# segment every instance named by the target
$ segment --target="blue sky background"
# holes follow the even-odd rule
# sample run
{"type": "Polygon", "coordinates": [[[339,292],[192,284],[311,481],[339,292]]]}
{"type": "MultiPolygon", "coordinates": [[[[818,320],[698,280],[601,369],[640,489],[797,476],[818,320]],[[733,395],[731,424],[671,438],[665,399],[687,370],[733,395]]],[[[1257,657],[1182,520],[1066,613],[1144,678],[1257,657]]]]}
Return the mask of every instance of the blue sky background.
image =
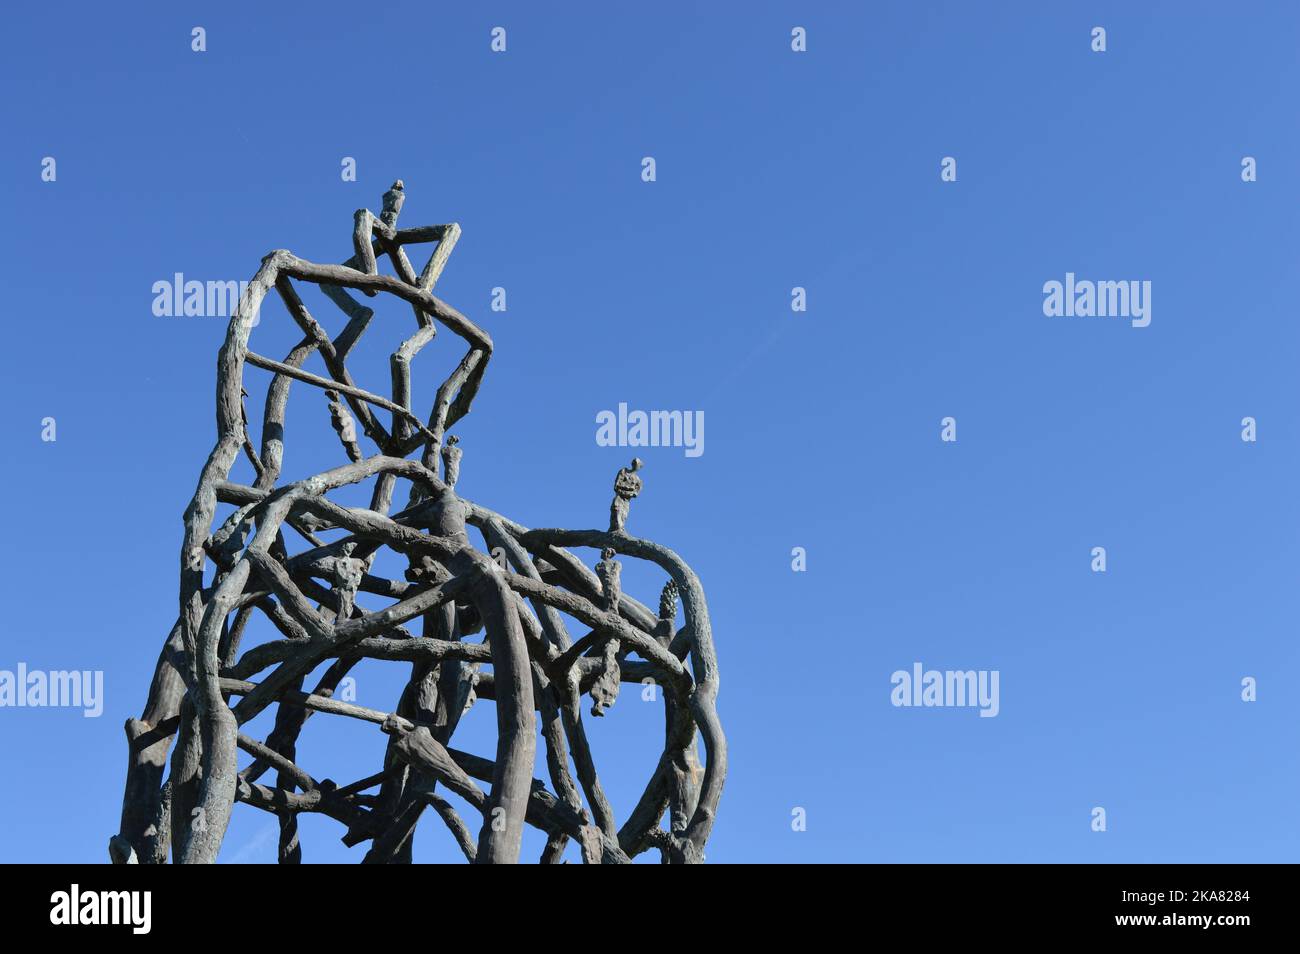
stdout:
{"type": "MultiPolygon", "coordinates": [[[[1294,861],[1297,856],[1297,462],[1297,45],[1300,14],[1286,3],[875,3],[642,5],[254,4],[21,5],[6,13],[3,175],[5,324],[6,547],[0,669],[103,669],[106,713],[0,708],[0,818],[4,861],[102,861],[119,817],[127,716],[139,714],[159,648],[175,616],[181,516],[214,437],[214,372],[223,319],[154,317],[152,283],[172,278],[248,279],[271,248],[330,263],[349,256],[352,213],[405,179],[404,226],[458,221],[465,230],[437,292],[491,332],[498,347],[472,415],[462,423],[463,494],[531,526],[602,526],[614,473],[633,452],[595,445],[595,413],[618,406],[705,411],[705,454],[651,448],[629,529],[674,547],[705,583],[723,674],[719,706],[731,745],[731,771],[708,854],[711,861],[1294,861]],[[918,660],[931,669],[999,669],[1002,713],[891,707],[890,674],[918,660]],[[1041,285],[1065,275],[1152,281],[1152,323],[1044,317],[1041,285]],[[939,420],[957,417],[958,443],[940,443],[939,420]],[[1109,572],[1090,572],[1091,547],[1108,548],[1109,572]],[[958,158],[958,182],[940,182],[941,157],[958,158]],[[1241,157],[1257,157],[1259,182],[1241,182],[1241,157]],[[507,28],[508,52],[490,53],[489,30],[507,28]],[[807,27],[808,53],[789,50],[794,25],[807,27]],[[808,312],[790,312],[794,285],[808,288],[808,312]],[[1242,677],[1258,678],[1258,702],[1240,701],[1242,677]],[[357,158],[359,182],[340,181],[342,157],[357,158]],[[1258,443],[1239,439],[1245,415],[1258,419],[1258,443]],[[507,313],[488,310],[496,285],[508,289],[507,313]],[[1089,50],[1095,25],[1108,29],[1108,52],[1089,50]],[[58,181],[41,182],[41,157],[56,157],[58,181]],[[1107,809],[1108,832],[1090,831],[1092,807],[1107,809]],[[208,52],[190,51],[193,26],[206,27],[208,52]],[[808,549],[807,572],[791,572],[793,546],[808,549]],[[640,181],[645,155],[657,158],[658,182],[640,181]],[[57,442],[40,441],[44,416],[57,418],[57,442]],[[807,832],[791,831],[793,807],[807,809],[807,832]]],[[[628,687],[606,720],[586,720],[620,821],[629,812],[657,754],[661,712],[628,687]]],[[[320,715],[307,725],[298,760],[317,777],[347,782],[378,769],[385,740],[374,727],[320,715]]],[[[297,479],[342,460],[319,395],[294,387],[284,476],[297,479]]],[[[353,369],[361,384],[387,390],[386,355],[412,325],[409,308],[392,306],[372,323],[353,369]]],[[[238,806],[222,860],[273,860],[271,817],[238,806]]],[[[331,819],[303,819],[306,861],[360,860],[331,819]]],[[[371,664],[356,669],[358,702],[391,710],[406,668],[371,664]]],[[[462,352],[443,334],[416,364],[419,410],[462,352]]],[[[459,858],[439,819],[427,814],[415,841],[417,861],[459,858]]],[[[298,337],[269,305],[251,347],[279,358],[298,337]]],[[[457,744],[491,755],[493,713],[489,702],[475,708],[457,744]]],[[[662,577],[625,567],[627,589],[652,602],[662,577]]],[[[342,320],[312,297],[307,301],[335,333],[342,320]]]]}

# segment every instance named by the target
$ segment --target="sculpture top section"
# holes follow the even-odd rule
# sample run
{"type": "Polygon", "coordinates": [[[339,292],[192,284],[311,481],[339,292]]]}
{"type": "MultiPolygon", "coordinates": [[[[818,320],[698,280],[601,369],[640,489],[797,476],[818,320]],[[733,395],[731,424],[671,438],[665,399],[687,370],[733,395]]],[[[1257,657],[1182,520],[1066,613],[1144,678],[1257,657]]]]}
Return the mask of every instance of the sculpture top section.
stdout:
{"type": "Polygon", "coordinates": [[[529,529],[459,495],[464,451],[451,428],[469,412],[493,350],[490,336],[432,292],[461,232],[454,223],[399,230],[406,193],[400,179],[385,193],[379,216],[364,208],[354,213],[353,255],[341,264],[316,264],[279,249],[265,257],[232,317],[217,362],[217,437],[184,517],[178,617],[158,662],[142,718],[127,721],[130,757],[120,832],[110,844],[115,862],[214,862],[236,801],[279,817],[281,862],[301,861],[297,816],[302,810],[325,813],[346,825],[345,844],[372,842],[366,861],[409,861],[415,824],[428,806],[441,814],[467,859],[489,863],[518,860],[524,824],[539,826],[548,836],[543,861],[558,862],[572,839],[587,863],[623,863],[652,847],[674,862],[701,861],[725,778],[726,746],[714,703],[719,679],[707,608],[698,577],[673,550],[625,531],[630,502],[641,493],[640,458],[618,471],[608,530],[529,529]],[[618,820],[601,786],[582,722],[579,698],[589,692],[596,717],[611,711],[623,681],[654,682],[667,710],[664,752],[631,814],[618,820]],[[381,772],[339,788],[295,764],[297,739],[311,711],[372,722],[388,734],[381,772]],[[281,481],[286,440],[304,422],[286,420],[289,392],[298,383],[322,390],[344,462],[318,474],[281,481]],[[377,316],[355,293],[408,306],[413,322],[390,355],[391,393],[383,396],[353,379],[347,358],[377,316]],[[409,664],[410,679],[391,714],[333,697],[342,680],[362,658],[409,664]],[[465,343],[465,353],[438,386],[426,415],[415,410],[410,366],[442,326],[465,343]],[[249,350],[255,317],[273,289],[304,336],[281,360],[249,350]],[[480,699],[496,707],[498,734],[494,758],[454,750],[449,743],[463,714],[480,699]],[[620,556],[650,562],[671,580],[660,595],[659,614],[623,591],[620,556]],[[257,447],[251,436],[244,381],[249,366],[269,373],[257,447]],[[297,291],[303,281],[314,285],[347,319],[328,333],[297,291]],[[484,817],[477,839],[433,786],[455,792],[484,817]],[[342,506],[329,496],[347,484],[371,487],[368,507],[342,506]],[[270,707],[276,707],[274,728],[263,743],[240,732],[270,707]],[[250,484],[230,477],[241,450],[256,474],[250,484]],[[427,262],[417,274],[407,250],[431,245],[427,262]],[[540,737],[550,784],[534,778],[540,737]],[[393,557],[405,558],[400,579],[381,576],[393,557]],[[593,548],[601,554],[593,569],[570,548],[593,548]],[[400,481],[410,484],[410,499],[399,509],[393,497],[400,481]],[[695,750],[698,733],[709,757],[701,768],[695,750]],[[312,357],[324,364],[323,374],[303,369],[312,357]],[[679,593],[686,623],[674,630],[679,593]],[[179,740],[164,778],[172,735],[179,740]],[[275,788],[257,780],[274,769],[275,788]],[[574,640],[568,619],[586,632],[574,640]],[[323,670],[314,690],[304,680],[323,670]],[[239,751],[253,757],[241,770],[239,751]],[[393,275],[378,271],[386,257],[393,275]]]}

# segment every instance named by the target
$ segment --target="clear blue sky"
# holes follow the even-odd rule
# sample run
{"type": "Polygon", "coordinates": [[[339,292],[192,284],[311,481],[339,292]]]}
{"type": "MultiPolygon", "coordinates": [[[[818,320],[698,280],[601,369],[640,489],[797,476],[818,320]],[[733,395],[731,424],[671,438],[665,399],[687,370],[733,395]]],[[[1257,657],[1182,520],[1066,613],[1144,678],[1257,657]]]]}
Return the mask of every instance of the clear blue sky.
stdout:
{"type": "MultiPolygon", "coordinates": [[[[248,279],[271,248],[331,263],[350,255],[351,213],[405,179],[404,226],[458,221],[465,230],[438,293],[489,330],[498,347],[473,413],[462,425],[463,494],[531,526],[600,526],[614,474],[632,452],[595,445],[595,413],[618,406],[705,411],[706,453],[643,449],[645,486],[629,528],[676,548],[703,576],[722,665],[719,708],[731,743],[731,771],[708,856],[715,861],[1293,861],[1297,855],[1297,566],[1300,561],[1297,269],[1297,10],[1283,3],[894,3],[612,4],[256,4],[20,5],[6,12],[3,182],[5,322],[6,551],[0,668],[104,670],[105,712],[0,708],[0,817],[5,861],[102,860],[117,823],[126,757],[122,721],[140,712],[158,651],[175,616],[180,519],[214,435],[214,372],[223,319],[154,317],[152,283],[172,278],[248,279]],[[1152,323],[1044,317],[1042,285],[1066,274],[1153,282],[1152,323]],[[893,707],[890,675],[919,661],[928,668],[999,670],[1001,713],[893,707]],[[507,28],[507,53],[489,51],[491,27],[507,28]],[[508,289],[508,312],[488,309],[493,286],[508,289]],[[791,27],[807,28],[808,52],[790,51],[791,27]],[[958,419],[957,443],[940,442],[942,417],[958,419]],[[1107,547],[1107,573],[1090,571],[1092,547],[1107,547]],[[958,181],[940,182],[942,157],[958,159],[958,181]],[[807,288],[808,311],[791,312],[791,287],[807,288]],[[1257,158],[1258,182],[1241,181],[1241,157],[1257,158]],[[1258,442],[1240,440],[1242,417],[1257,418],[1258,442]],[[641,182],[641,157],[656,157],[657,182],[641,182]],[[1090,51],[1092,27],[1107,28],[1107,52],[1090,51]],[[207,53],[191,52],[192,27],[207,29],[207,53]],[[356,157],[358,182],[340,181],[344,156],[356,157]],[[1258,702],[1240,700],[1245,676],[1258,679],[1258,702]],[[807,548],[807,572],[791,572],[794,546],[807,548]],[[1107,832],[1090,830],[1093,807],[1107,809],[1107,832]],[[44,156],[57,159],[57,181],[40,181],[44,156]],[[57,419],[57,442],[40,440],[44,417],[57,419]],[[792,808],[807,809],[807,831],[791,831],[792,808]]],[[[588,720],[615,809],[625,818],[655,758],[660,711],[628,688],[606,720],[588,720]]],[[[304,734],[299,761],[341,784],[377,770],[384,741],[376,729],[319,716],[304,734]]],[[[305,476],[338,455],[320,402],[291,402],[287,477],[305,476]]],[[[237,806],[222,860],[272,860],[275,840],[269,816],[237,806]]],[[[371,329],[360,381],[387,389],[386,352],[411,321],[404,308],[371,329]]],[[[357,860],[332,820],[304,820],[306,861],[357,860]]],[[[390,710],[405,674],[376,665],[358,669],[358,702],[390,710]]],[[[445,335],[423,353],[420,406],[460,353],[445,335]]],[[[440,821],[427,815],[416,841],[416,860],[457,859],[440,821]]],[[[296,338],[269,307],[252,347],[279,357],[296,338]]],[[[460,744],[490,755],[490,703],[476,708],[460,744]]],[[[627,569],[627,588],[650,602],[661,579],[627,569]]]]}

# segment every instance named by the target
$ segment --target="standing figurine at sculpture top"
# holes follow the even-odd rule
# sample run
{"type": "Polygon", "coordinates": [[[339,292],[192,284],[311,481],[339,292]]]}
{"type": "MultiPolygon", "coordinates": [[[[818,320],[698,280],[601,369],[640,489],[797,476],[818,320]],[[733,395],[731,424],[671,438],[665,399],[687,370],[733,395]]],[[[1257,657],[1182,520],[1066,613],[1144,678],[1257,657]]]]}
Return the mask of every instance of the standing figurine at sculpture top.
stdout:
{"type": "Polygon", "coordinates": [[[627,518],[629,514],[631,500],[638,496],[642,488],[642,480],[635,473],[644,465],[640,458],[634,458],[628,468],[621,468],[616,476],[614,487],[614,497],[611,504],[609,533],[624,533],[627,518]]]}
{"type": "Polygon", "coordinates": [[[382,208],[380,218],[384,225],[394,228],[405,200],[404,187],[402,180],[398,179],[393,184],[391,188],[382,196],[382,208]]]}
{"type": "Polygon", "coordinates": [[[486,331],[432,293],[461,232],[455,224],[398,229],[405,191],[400,179],[384,194],[381,214],[356,210],[350,258],[340,264],[317,264],[280,249],[267,254],[232,316],[217,361],[217,437],[184,515],[178,616],[157,659],[144,711],[127,722],[128,764],[119,831],[109,841],[114,863],[216,862],[236,803],[266,812],[279,824],[279,862],[302,861],[298,816],[305,811],[340,822],[347,847],[364,846],[366,863],[410,863],[421,815],[431,808],[447,826],[447,848],[478,864],[518,861],[525,823],[542,830],[544,862],[625,863],[653,848],[669,863],[699,863],[717,814],[726,772],[726,740],[716,708],[718,665],[703,587],[692,569],[673,549],[625,532],[630,503],[642,490],[639,458],[616,476],[609,529],[530,529],[459,494],[462,454],[454,428],[471,410],[495,346],[486,331]],[[619,816],[602,783],[583,720],[581,696],[590,692],[595,716],[608,716],[624,681],[655,685],[665,710],[662,752],[649,764],[642,794],[619,816]],[[328,739],[299,744],[306,730],[329,732],[340,717],[375,726],[377,772],[339,786],[297,762],[306,752],[334,755],[328,739]],[[357,382],[348,359],[362,336],[403,317],[409,322],[390,354],[390,393],[357,382]],[[468,348],[433,391],[432,408],[417,414],[411,366],[441,326],[468,348]],[[302,336],[280,361],[249,348],[263,299],[276,293],[302,336]],[[338,461],[319,473],[285,476],[287,442],[333,426],[338,461]],[[392,700],[377,695],[386,680],[366,678],[366,706],[340,690],[361,661],[406,666],[404,689],[392,700]],[[642,561],[664,584],[657,612],[622,590],[620,557],[642,561]],[[456,727],[474,704],[495,707],[495,751],[473,753],[456,727]],[[317,286],[347,319],[337,325],[313,315],[299,293],[300,282],[317,286]],[[243,384],[262,372],[269,375],[256,443],[257,413],[245,413],[243,384]],[[317,402],[296,402],[291,420],[289,392],[307,386],[325,391],[329,423],[317,402]],[[427,264],[417,273],[407,251],[433,244],[427,264]],[[406,307],[380,317],[379,306],[397,301],[406,307]],[[466,805],[482,819],[473,826],[460,816],[466,805]],[[358,484],[369,489],[369,505],[358,505],[358,484]],[[696,761],[697,737],[708,756],[703,768],[696,761]],[[593,571],[580,550],[601,554],[593,571]],[[252,469],[235,470],[241,452],[252,469]],[[381,256],[395,274],[378,272],[381,256]],[[678,593],[684,621],[676,630],[678,593]],[[393,506],[403,488],[409,503],[393,506]]]}

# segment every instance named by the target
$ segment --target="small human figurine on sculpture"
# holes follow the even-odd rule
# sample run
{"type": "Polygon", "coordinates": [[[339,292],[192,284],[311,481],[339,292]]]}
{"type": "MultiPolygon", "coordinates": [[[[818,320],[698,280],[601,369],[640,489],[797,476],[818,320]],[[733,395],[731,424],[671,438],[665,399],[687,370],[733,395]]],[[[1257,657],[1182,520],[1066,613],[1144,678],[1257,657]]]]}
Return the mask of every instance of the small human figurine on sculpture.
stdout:
{"type": "MultiPolygon", "coordinates": [[[[621,685],[621,671],[618,656],[620,649],[620,641],[614,637],[604,642],[599,674],[590,691],[593,704],[591,711],[593,716],[603,717],[605,710],[612,706],[617,699],[621,685]]],[[[602,550],[602,558],[596,565],[596,573],[601,583],[603,608],[609,613],[618,614],[621,595],[621,563],[615,559],[616,551],[608,547],[602,550]]]]}
{"type": "Polygon", "coordinates": [[[338,620],[347,620],[351,616],[354,605],[355,596],[361,584],[365,568],[365,562],[352,556],[356,546],[355,542],[347,542],[341,549],[340,555],[335,559],[333,575],[334,591],[339,601],[338,620]]]}
{"type": "Polygon", "coordinates": [[[382,196],[382,206],[380,220],[390,228],[394,228],[405,199],[403,180],[397,179],[388,191],[382,196]]]}
{"type": "Polygon", "coordinates": [[[621,563],[614,559],[616,550],[607,547],[602,550],[602,559],[596,564],[596,572],[602,587],[603,607],[607,612],[618,614],[621,593],[621,563]]]}
{"type": "Polygon", "coordinates": [[[345,406],[340,401],[338,392],[331,389],[325,392],[328,399],[332,426],[338,434],[351,461],[357,462],[363,459],[363,453],[357,442],[355,424],[351,415],[345,406]]]}
{"type": "Polygon", "coordinates": [[[614,482],[614,498],[611,504],[609,533],[624,533],[626,521],[630,510],[630,501],[640,494],[642,487],[642,479],[635,474],[643,465],[642,459],[634,458],[629,467],[620,469],[614,482]]]}
{"type": "Polygon", "coordinates": [[[447,440],[441,451],[444,470],[444,482],[448,488],[454,489],[459,476],[461,459],[464,453],[458,446],[459,438],[455,435],[451,435],[447,440]]]}

